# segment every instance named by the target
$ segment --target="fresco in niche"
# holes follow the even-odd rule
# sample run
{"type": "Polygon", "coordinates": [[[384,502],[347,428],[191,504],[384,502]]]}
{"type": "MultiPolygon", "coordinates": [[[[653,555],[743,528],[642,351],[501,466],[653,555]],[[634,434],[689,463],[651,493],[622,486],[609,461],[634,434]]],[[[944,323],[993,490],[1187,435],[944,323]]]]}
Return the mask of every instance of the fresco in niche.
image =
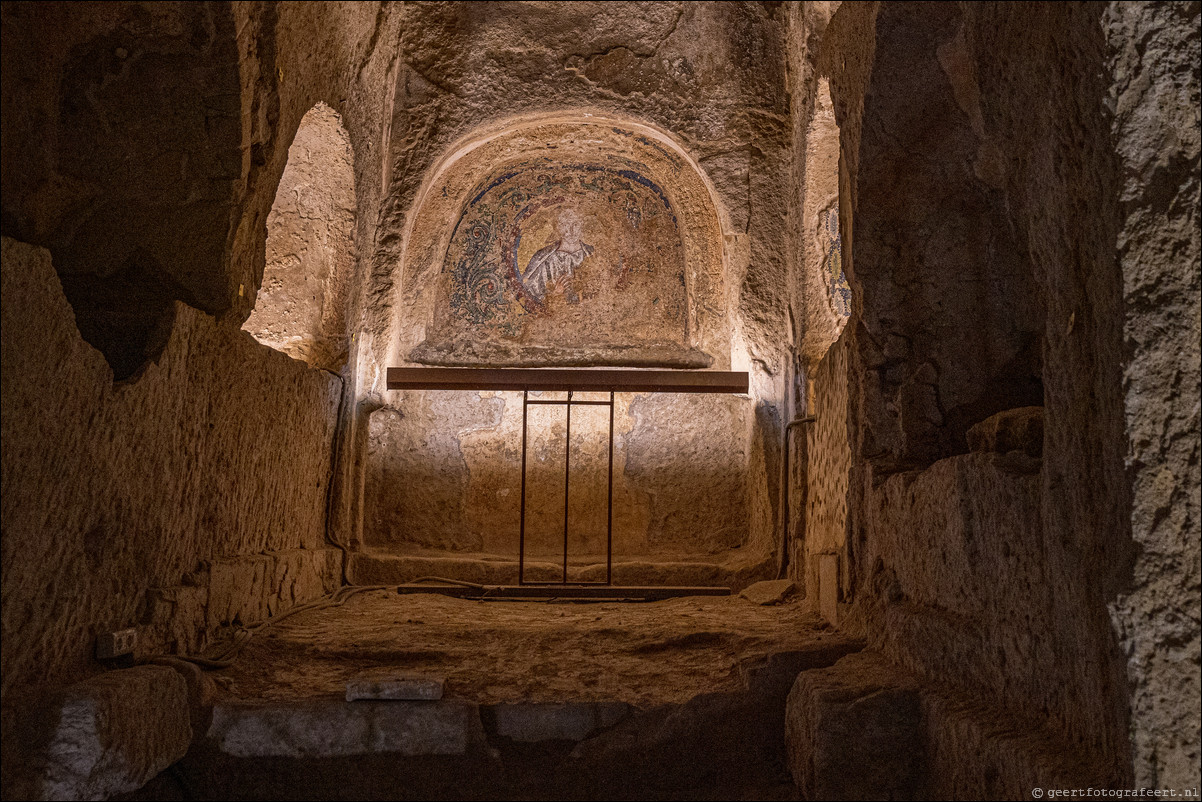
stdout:
{"type": "Polygon", "coordinates": [[[517,264],[519,278],[527,296],[540,304],[545,304],[548,291],[562,289],[568,303],[577,304],[581,297],[572,289],[571,278],[586,257],[593,253],[594,247],[582,242],[583,222],[574,208],[568,207],[559,212],[555,230],[557,237],[556,241],[536,251],[522,270],[520,260],[517,264]]]}
{"type": "Polygon", "coordinates": [[[841,317],[849,317],[851,312],[851,290],[842,266],[840,229],[837,202],[819,213],[819,224],[818,237],[823,258],[823,268],[827,281],[829,297],[833,311],[841,317]]]}
{"type": "Polygon", "coordinates": [[[512,346],[547,346],[592,350],[610,347],[685,345],[688,340],[684,249],[675,210],[661,188],[643,175],[636,164],[559,164],[543,159],[507,166],[482,183],[463,210],[452,235],[443,265],[442,300],[437,306],[430,341],[469,343],[474,350],[489,342],[512,346]]]}

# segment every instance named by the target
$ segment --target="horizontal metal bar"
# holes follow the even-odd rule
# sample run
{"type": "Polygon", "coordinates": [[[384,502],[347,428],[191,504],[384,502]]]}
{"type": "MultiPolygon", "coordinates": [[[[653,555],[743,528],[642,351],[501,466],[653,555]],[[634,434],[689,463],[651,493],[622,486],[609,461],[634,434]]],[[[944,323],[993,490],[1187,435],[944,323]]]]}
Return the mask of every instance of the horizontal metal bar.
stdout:
{"type": "Polygon", "coordinates": [[[604,580],[567,582],[561,581],[545,581],[523,580],[518,584],[523,587],[575,587],[606,586],[610,584],[604,580]]]}
{"type": "Polygon", "coordinates": [[[619,586],[598,584],[594,585],[537,585],[472,587],[457,585],[411,584],[397,586],[398,594],[435,593],[462,598],[482,599],[531,598],[631,599],[656,600],[686,596],[731,596],[731,589],[724,587],[696,586],[619,586]]]}
{"type": "Polygon", "coordinates": [[[391,390],[413,390],[572,391],[704,393],[747,393],[749,386],[748,373],[744,371],[608,369],[388,367],[387,372],[387,388],[391,390]]]}
{"type": "Polygon", "coordinates": [[[526,403],[530,405],[571,405],[575,406],[580,405],[587,405],[608,406],[612,405],[610,401],[583,401],[574,399],[570,401],[566,400],[527,400],[526,403]]]}

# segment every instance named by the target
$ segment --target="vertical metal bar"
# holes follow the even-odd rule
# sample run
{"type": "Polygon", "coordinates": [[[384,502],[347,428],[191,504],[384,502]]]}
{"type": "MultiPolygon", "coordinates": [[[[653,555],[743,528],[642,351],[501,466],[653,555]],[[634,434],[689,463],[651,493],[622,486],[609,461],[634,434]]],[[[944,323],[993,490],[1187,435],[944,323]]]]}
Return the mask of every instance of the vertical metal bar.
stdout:
{"type": "Polygon", "coordinates": [[[527,444],[528,391],[523,390],[523,399],[522,444],[521,452],[520,517],[519,540],[519,570],[518,585],[524,584],[524,551],[525,529],[526,501],[527,444]]]}
{"type": "Polygon", "coordinates": [[[563,552],[563,584],[568,584],[568,550],[569,528],[569,490],[570,468],[571,432],[571,413],[573,390],[567,390],[566,417],[565,460],[565,486],[563,552]]]}
{"type": "Polygon", "coordinates": [[[609,454],[608,477],[607,526],[607,561],[606,582],[607,586],[612,584],[613,519],[613,461],[614,439],[614,393],[611,389],[610,395],[609,418],[609,454]]]}

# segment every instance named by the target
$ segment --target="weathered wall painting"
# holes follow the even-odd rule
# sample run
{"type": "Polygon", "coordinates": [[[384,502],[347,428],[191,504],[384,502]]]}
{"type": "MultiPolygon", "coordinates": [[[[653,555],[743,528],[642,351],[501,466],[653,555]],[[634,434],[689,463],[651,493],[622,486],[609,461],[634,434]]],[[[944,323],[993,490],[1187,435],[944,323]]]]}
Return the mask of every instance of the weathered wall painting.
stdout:
{"type": "Polygon", "coordinates": [[[541,159],[503,168],[484,181],[465,206],[451,236],[442,270],[442,300],[437,306],[429,341],[470,343],[477,352],[481,343],[582,349],[603,358],[606,347],[683,346],[689,342],[684,250],[674,208],[660,187],[629,164],[558,164],[541,159]]]}
{"type": "Polygon", "coordinates": [[[819,226],[818,237],[823,258],[824,273],[827,279],[828,291],[832,309],[838,316],[845,318],[851,314],[851,290],[842,263],[840,227],[837,202],[819,214],[819,226]]]}

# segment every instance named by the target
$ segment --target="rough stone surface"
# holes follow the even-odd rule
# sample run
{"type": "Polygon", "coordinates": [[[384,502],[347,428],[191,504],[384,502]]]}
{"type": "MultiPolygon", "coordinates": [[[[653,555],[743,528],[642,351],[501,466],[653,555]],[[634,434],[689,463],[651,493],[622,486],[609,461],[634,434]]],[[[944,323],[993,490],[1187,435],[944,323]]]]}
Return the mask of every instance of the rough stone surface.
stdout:
{"type": "Polygon", "coordinates": [[[213,722],[206,738],[225,754],[236,757],[303,757],[314,758],[385,753],[405,756],[424,755],[457,755],[466,752],[471,724],[480,727],[475,705],[451,700],[433,702],[365,701],[354,702],[338,701],[310,702],[299,704],[255,705],[220,703],[214,707],[213,722]]]}
{"type": "Polygon", "coordinates": [[[1123,177],[1119,200],[1118,265],[1122,274],[1124,463],[1131,486],[1130,531],[1138,550],[1130,584],[1113,603],[1110,611],[1127,659],[1135,783],[1165,787],[1197,785],[1202,754],[1202,730],[1198,723],[1202,618],[1202,481],[1199,452],[1200,288],[1202,268],[1199,228],[1199,111],[1200,81],[1197,57],[1199,13],[1198,4],[1131,5],[1111,2],[1102,18],[1113,81],[1106,100],[1114,112],[1111,128],[1123,177]]]}
{"type": "MultiPolygon", "coordinates": [[[[804,170],[804,195],[794,223],[800,230],[795,235],[805,260],[797,268],[801,273],[799,295],[794,304],[801,312],[797,317],[802,321],[798,354],[807,374],[813,376],[814,369],[840,334],[850,313],[851,296],[843,266],[839,198],[839,133],[827,78],[820,78],[813,89],[814,95],[807,105],[812,109],[805,134],[803,153],[795,152],[794,159],[802,163],[804,170]]],[[[799,117],[804,116],[804,109],[793,111],[799,117]]],[[[810,19],[810,25],[818,24],[819,19],[810,19]]]]}
{"type": "MultiPolygon", "coordinates": [[[[840,225],[838,216],[840,141],[828,80],[817,75],[816,61],[825,30],[840,2],[814,2],[786,4],[787,35],[785,53],[790,110],[792,157],[790,161],[786,233],[788,281],[793,343],[796,351],[794,368],[803,384],[841,329],[844,316],[833,314],[829,286],[823,274],[829,240],[821,213],[835,211],[835,225],[840,225]]],[[[794,400],[799,411],[807,411],[803,386],[794,388],[801,397],[794,400]]]]}
{"type": "Polygon", "coordinates": [[[171,668],[181,675],[185,681],[189,706],[189,718],[194,740],[207,731],[211,721],[212,709],[216,696],[216,684],[211,675],[196,663],[172,657],[159,657],[151,659],[150,664],[171,668]]]}
{"type": "Polygon", "coordinates": [[[1042,682],[1040,671],[1051,670],[1061,646],[1048,636],[1056,615],[1041,559],[1043,547],[1039,518],[1041,491],[1038,473],[1012,473],[997,455],[973,454],[943,460],[922,473],[897,475],[884,482],[866,514],[866,552],[859,558],[877,567],[871,577],[873,597],[863,603],[878,605],[883,627],[869,637],[900,664],[918,668],[924,675],[955,686],[1008,700],[1014,707],[1060,709],[1068,704],[1063,697],[1072,691],[1042,682]],[[987,649],[959,633],[965,630],[998,634],[987,649]],[[1008,670],[1016,662],[1029,667],[1021,671],[1008,670]]]}
{"type": "Polygon", "coordinates": [[[346,701],[365,700],[381,700],[426,701],[442,699],[444,682],[440,679],[420,677],[393,678],[348,681],[346,688],[346,701]]]}
{"type": "MultiPolygon", "coordinates": [[[[853,603],[851,621],[895,659],[930,680],[983,695],[984,719],[1047,710],[1029,750],[1009,750],[1038,767],[1054,748],[1068,774],[1124,784],[1197,762],[1197,587],[1196,445],[1195,350],[1197,260],[1197,71],[1185,63],[1197,6],[1005,5],[841,4],[823,28],[795,24],[791,69],[814,83],[827,76],[841,140],[840,189],[844,258],[853,293],[846,401],[842,403],[851,451],[844,592],[853,603]],[[1140,685],[1150,675],[1165,678],[1155,693],[1140,685]],[[1042,405],[1042,437],[1034,413],[1012,411],[1042,405]]],[[[821,440],[808,444],[808,480],[830,481],[827,466],[839,464],[839,443],[821,440]]],[[[989,774],[988,761],[955,749],[962,778],[989,774]]],[[[806,495],[827,505],[843,498],[810,487],[806,495]]],[[[807,542],[790,544],[792,555],[808,552],[807,542]]]]}
{"type": "Polygon", "coordinates": [[[491,706],[487,711],[492,720],[491,730],[499,736],[526,743],[554,740],[582,741],[597,731],[614,725],[630,712],[630,706],[619,702],[596,703],[504,704],[491,706]]]}
{"type": "Polygon", "coordinates": [[[839,604],[841,600],[840,555],[836,553],[820,553],[814,557],[813,561],[816,565],[816,581],[814,585],[818,610],[826,621],[833,625],[839,625],[839,604]]]}
{"type": "Polygon", "coordinates": [[[742,590],[739,596],[751,602],[762,606],[779,604],[796,593],[797,587],[792,580],[785,579],[781,580],[768,580],[755,583],[742,590]]]}
{"type": "MultiPolygon", "coordinates": [[[[805,504],[800,535],[802,541],[796,573],[805,575],[806,586],[821,597],[823,590],[819,581],[819,555],[842,556],[841,565],[848,565],[849,498],[852,451],[849,439],[848,336],[845,332],[831,347],[818,365],[811,383],[811,412],[815,422],[805,426],[805,504]]],[[[849,586],[845,577],[837,577],[840,586],[849,586]]]]}
{"type": "MultiPolygon", "coordinates": [[[[67,7],[42,9],[18,4],[4,9],[5,110],[21,108],[19,121],[6,121],[4,188],[5,234],[53,249],[57,269],[82,289],[90,278],[108,288],[76,303],[89,340],[113,359],[120,347],[121,332],[107,329],[103,317],[117,315],[136,327],[138,315],[170,317],[172,300],[187,299],[216,314],[229,306],[223,266],[231,216],[243,202],[248,164],[243,163],[239,94],[239,60],[232,7],[217,5],[161,7],[139,13],[133,4],[124,3],[82,15],[67,7]],[[153,310],[130,308],[147,275],[159,277],[153,310]],[[136,276],[134,282],[121,282],[122,275],[136,276]]],[[[145,359],[140,352],[115,368],[127,374],[145,359]]]]}
{"type": "Polygon", "coordinates": [[[925,465],[942,456],[966,451],[965,432],[971,425],[1002,409],[1042,402],[1040,339],[1044,322],[1030,257],[1008,223],[995,165],[995,143],[983,135],[975,76],[955,7],[907,9],[883,5],[876,19],[876,60],[864,100],[863,116],[873,122],[860,137],[852,288],[863,298],[856,345],[862,364],[861,453],[882,470],[925,465]],[[915,157],[923,152],[940,154],[934,161],[915,157]],[[916,95],[924,97],[922,105],[909,102],[916,95]]]}
{"type": "Polygon", "coordinates": [[[194,736],[189,722],[189,695],[184,677],[171,667],[143,666],[108,672],[70,686],[37,703],[15,708],[6,706],[4,796],[11,799],[101,799],[142,787],[146,781],[185,755],[194,736]]]}
{"type": "Polygon", "coordinates": [[[1097,767],[1089,757],[1066,747],[1062,731],[1046,725],[1046,720],[1027,711],[1012,715],[972,697],[924,686],[921,693],[923,725],[922,739],[926,762],[924,786],[917,798],[952,799],[976,798],[991,799],[1017,799],[1030,797],[1033,789],[1070,788],[1099,776],[1097,767]]]}
{"type": "Polygon", "coordinates": [[[338,371],[348,358],[347,295],[355,260],[353,237],[355,210],[353,155],[340,115],[322,102],[305,114],[289,149],[288,161],[267,220],[266,261],[262,285],[255,296],[255,308],[243,327],[260,342],[316,366],[338,371]]]}
{"type": "Polygon", "coordinates": [[[250,623],[328,592],[340,582],[341,553],[325,547],[324,524],[333,418],[340,382],[258,344],[246,334],[181,304],[176,308],[170,341],[157,363],[149,365],[136,383],[114,386],[104,358],[80,338],[45,250],[3,239],[3,563],[3,688],[69,681],[99,670],[91,655],[95,633],[138,626],[139,654],[200,650],[211,628],[236,621],[250,623]]]}
{"type": "Polygon", "coordinates": [[[790,768],[807,799],[1017,799],[1030,797],[1033,789],[1067,788],[1089,779],[1096,770],[1087,758],[1066,748],[1062,734],[1028,711],[1016,716],[939,683],[927,683],[878,653],[866,651],[844,657],[831,667],[801,672],[788,697],[785,726],[790,768]]]}
{"type": "Polygon", "coordinates": [[[1044,424],[1041,510],[1043,582],[1049,592],[1048,637],[1059,651],[1045,676],[1048,687],[1064,688],[1064,699],[1050,706],[1051,717],[1087,755],[1117,769],[1116,781],[1131,777],[1130,702],[1122,654],[1108,608],[1132,579],[1131,490],[1124,461],[1129,449],[1124,432],[1123,365],[1123,280],[1117,260],[1121,175],[1109,122],[1110,75],[1102,18],[1104,5],[1060,6],[1050,4],[1031,16],[1006,6],[975,9],[963,21],[964,37],[978,76],[984,137],[997,143],[1010,216],[1029,253],[1044,310],[1043,387],[1044,424]],[[992,54],[1017,46],[1015,62],[1021,70],[1004,69],[992,54]],[[1055,30],[1076,30],[1069,47],[1055,30]]]}
{"type": "Polygon", "coordinates": [[[747,667],[758,668],[764,655],[775,654],[769,674],[787,668],[789,654],[800,664],[820,654],[845,654],[861,644],[828,629],[815,615],[803,613],[798,599],[767,608],[732,597],[689,597],[635,604],[611,601],[583,604],[511,601],[481,602],[430,594],[401,594],[389,590],[358,593],[341,606],[300,612],[254,636],[233,665],[216,673],[222,680],[221,698],[228,700],[267,701],[319,700],[343,696],[348,680],[388,679],[404,672],[444,678],[447,698],[464,699],[483,705],[576,702],[620,702],[642,708],[685,702],[699,693],[736,690],[746,679],[747,667]]]}
{"type": "Polygon", "coordinates": [[[1043,445],[1043,407],[1026,407],[997,413],[972,427],[967,432],[968,445],[973,451],[1005,453],[1013,451],[1021,451],[1032,457],[1041,457],[1043,445]]]}
{"type": "MultiPolygon", "coordinates": [[[[365,536],[370,546],[431,557],[470,553],[516,558],[519,540],[521,481],[522,400],[518,393],[408,391],[370,416],[365,497],[365,536]]],[[[749,534],[750,481],[755,461],[749,443],[754,417],[751,401],[743,397],[619,394],[614,413],[613,551],[616,560],[748,562],[748,551],[763,554],[769,533],[749,534]]],[[[607,522],[608,408],[573,406],[569,555],[574,567],[605,563],[607,522]]],[[[528,416],[526,558],[555,561],[562,558],[564,445],[567,420],[562,406],[530,406],[528,416]]],[[[578,394],[584,400],[607,398],[606,394],[578,394]]]]}
{"type": "MultiPolygon", "coordinates": [[[[263,272],[266,222],[300,119],[320,100],[340,111],[355,154],[356,252],[370,251],[383,174],[379,141],[390,112],[381,85],[391,85],[399,15],[384,4],[171,7],[124,3],[71,8],[4,5],[4,233],[51,247],[77,317],[53,298],[50,262],[30,275],[29,258],[4,245],[4,514],[3,693],[32,682],[62,683],[95,670],[90,661],[91,636],[139,621],[144,593],[152,623],[138,633],[148,651],[199,650],[205,642],[209,558],[268,553],[279,585],[260,585],[276,610],[321,594],[339,582],[338,572],[321,547],[337,382],[261,348],[236,330],[251,309],[263,272]],[[160,356],[133,385],[113,387],[102,360],[79,340],[76,324],[121,378],[136,378],[148,359],[160,356]],[[318,565],[319,583],[292,581],[294,568],[318,565]],[[179,300],[224,316],[218,324],[174,301],[179,300]],[[303,546],[315,559],[285,556],[303,546]]],[[[353,498],[335,486],[330,530],[345,530],[353,498]]],[[[362,284],[353,276],[346,297],[355,298],[362,284]]]]}
{"type": "Polygon", "coordinates": [[[919,792],[924,762],[920,697],[913,682],[899,672],[859,655],[844,658],[833,667],[801,672],[789,694],[785,717],[786,743],[792,776],[807,799],[853,800],[882,799],[898,800],[921,798],[919,792]]]}

